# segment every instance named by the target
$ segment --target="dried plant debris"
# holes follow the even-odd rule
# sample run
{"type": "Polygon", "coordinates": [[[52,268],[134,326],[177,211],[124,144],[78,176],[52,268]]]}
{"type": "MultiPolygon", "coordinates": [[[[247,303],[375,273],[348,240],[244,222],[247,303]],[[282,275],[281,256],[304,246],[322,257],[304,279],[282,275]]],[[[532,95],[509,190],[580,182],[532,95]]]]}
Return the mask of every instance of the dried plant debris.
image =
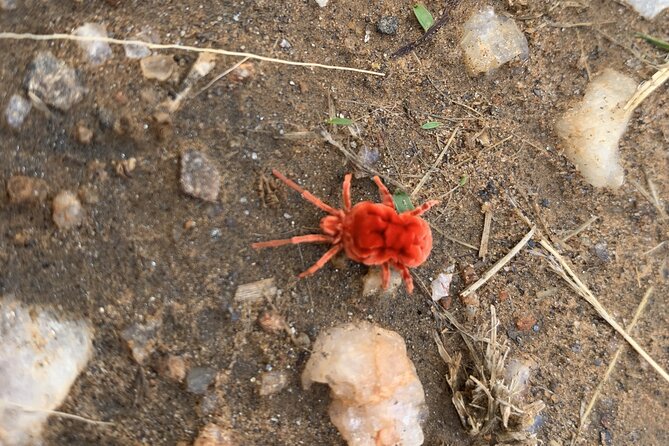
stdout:
{"type": "Polygon", "coordinates": [[[508,360],[509,348],[505,341],[500,342],[497,336],[497,328],[499,324],[494,306],[491,306],[491,327],[488,332],[478,336],[465,333],[451,314],[443,310],[436,310],[437,319],[441,322],[451,324],[455,327],[466,344],[468,360],[464,360],[461,351],[451,354],[446,350],[441,335],[434,333],[440,355],[447,365],[446,381],[453,395],[452,401],[463,425],[472,436],[486,436],[494,439],[497,444],[520,445],[538,445],[533,426],[540,412],[545,406],[541,400],[529,401],[527,392],[530,374],[530,364],[520,359],[508,360]]]}

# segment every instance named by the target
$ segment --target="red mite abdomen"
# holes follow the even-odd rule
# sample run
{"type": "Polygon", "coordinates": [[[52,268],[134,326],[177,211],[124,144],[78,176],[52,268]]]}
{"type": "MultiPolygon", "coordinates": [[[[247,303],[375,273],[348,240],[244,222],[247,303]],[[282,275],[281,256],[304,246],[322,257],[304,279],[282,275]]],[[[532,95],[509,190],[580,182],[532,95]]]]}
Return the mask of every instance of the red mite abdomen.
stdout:
{"type": "Polygon", "coordinates": [[[351,259],[367,265],[375,265],[384,263],[390,260],[408,267],[414,267],[423,263],[429,255],[432,239],[429,225],[418,217],[397,214],[394,209],[381,204],[368,202],[362,202],[355,205],[346,217],[343,242],[346,253],[351,259]]]}

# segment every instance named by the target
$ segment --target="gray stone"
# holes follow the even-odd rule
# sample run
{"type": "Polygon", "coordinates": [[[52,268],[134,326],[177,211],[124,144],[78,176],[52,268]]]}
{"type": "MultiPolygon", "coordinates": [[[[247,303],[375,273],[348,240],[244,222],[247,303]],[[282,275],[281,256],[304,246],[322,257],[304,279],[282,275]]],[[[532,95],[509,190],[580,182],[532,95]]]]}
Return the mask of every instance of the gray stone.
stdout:
{"type": "Polygon", "coordinates": [[[19,128],[23,123],[32,108],[32,103],[22,96],[17,94],[13,94],[5,110],[5,116],[8,124],[14,128],[19,128]]]}
{"type": "Polygon", "coordinates": [[[194,150],[187,150],[182,154],[181,161],[181,185],[184,192],[194,197],[207,201],[216,201],[220,190],[220,176],[218,171],[211,161],[201,152],[194,150]]]}
{"type": "Polygon", "coordinates": [[[52,53],[47,51],[38,53],[28,67],[24,83],[24,85],[28,92],[33,94],[44,103],[64,111],[68,110],[76,103],[82,100],[85,90],[80,81],[75,70],[62,61],[56,58],[52,53]]]}
{"type": "Polygon", "coordinates": [[[200,395],[204,395],[209,387],[215,379],[217,373],[215,369],[207,367],[195,367],[190,369],[186,378],[186,385],[189,392],[200,395]]]}
{"type": "Polygon", "coordinates": [[[399,28],[399,21],[397,17],[393,16],[385,16],[381,17],[377,23],[377,30],[382,34],[391,35],[395,35],[399,28]]]}

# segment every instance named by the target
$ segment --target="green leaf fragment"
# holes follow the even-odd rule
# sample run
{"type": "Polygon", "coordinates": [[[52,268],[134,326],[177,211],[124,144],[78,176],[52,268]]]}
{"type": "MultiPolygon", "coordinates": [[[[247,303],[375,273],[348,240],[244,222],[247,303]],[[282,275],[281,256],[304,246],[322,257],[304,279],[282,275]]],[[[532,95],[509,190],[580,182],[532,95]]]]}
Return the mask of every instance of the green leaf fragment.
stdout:
{"type": "Polygon", "coordinates": [[[408,194],[401,190],[396,190],[392,197],[394,202],[395,208],[398,213],[402,213],[406,211],[412,210],[415,208],[411,201],[411,200],[408,194]]]}
{"type": "Polygon", "coordinates": [[[464,174],[466,175],[462,175],[459,181],[459,182],[458,186],[461,187],[465,185],[468,181],[468,175],[464,174]]]}
{"type": "Polygon", "coordinates": [[[414,14],[425,32],[434,24],[434,19],[432,15],[428,9],[422,4],[414,4],[413,9],[414,14]]]}
{"type": "Polygon", "coordinates": [[[434,129],[439,127],[443,125],[443,123],[436,121],[429,121],[431,122],[427,122],[422,125],[421,126],[422,129],[427,130],[434,129]]]}
{"type": "Polygon", "coordinates": [[[327,123],[333,125],[338,125],[345,126],[350,125],[354,122],[350,119],[346,118],[335,117],[328,120],[327,123]]]}
{"type": "Polygon", "coordinates": [[[663,50],[668,51],[669,51],[669,42],[666,41],[658,38],[652,37],[652,36],[641,33],[636,33],[636,36],[641,38],[647,42],[663,50]]]}

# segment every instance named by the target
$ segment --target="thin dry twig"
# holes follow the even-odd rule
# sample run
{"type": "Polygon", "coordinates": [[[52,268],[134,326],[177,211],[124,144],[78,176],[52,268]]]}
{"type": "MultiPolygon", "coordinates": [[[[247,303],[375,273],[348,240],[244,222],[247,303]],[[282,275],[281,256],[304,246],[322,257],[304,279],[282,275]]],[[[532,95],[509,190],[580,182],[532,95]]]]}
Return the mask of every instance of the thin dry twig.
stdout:
{"type": "Polygon", "coordinates": [[[192,96],[197,97],[212,86],[221,79],[233,71],[247,61],[250,57],[246,57],[235,63],[235,64],[218,75],[213,79],[199,91],[192,96]]]}
{"type": "Polygon", "coordinates": [[[600,217],[597,216],[593,216],[587,221],[573,230],[568,232],[565,236],[563,236],[561,240],[563,243],[567,241],[580,233],[586,229],[600,217]]]}
{"type": "Polygon", "coordinates": [[[481,287],[514,257],[518,254],[535,233],[536,227],[532,227],[529,231],[514,248],[496,263],[478,280],[461,292],[461,297],[466,297],[481,287]]]}
{"type": "Polygon", "coordinates": [[[481,258],[485,258],[488,252],[488,246],[489,240],[492,221],[493,212],[492,207],[488,202],[483,205],[484,217],[484,223],[480,245],[478,256],[481,258]]]}
{"type": "MultiPolygon", "coordinates": [[[[440,153],[432,167],[426,171],[426,172],[414,189],[410,196],[412,198],[414,198],[418,192],[424,185],[427,181],[431,173],[436,170],[445,155],[446,152],[450,147],[453,141],[459,130],[459,127],[456,127],[452,132],[447,143],[443,148],[440,153]]],[[[438,136],[437,138],[437,143],[439,144],[438,136]]]]}
{"type": "Polygon", "coordinates": [[[307,62],[299,62],[259,55],[246,52],[240,52],[211,48],[205,48],[173,44],[159,44],[136,40],[128,40],[105,37],[89,36],[81,36],[57,33],[49,35],[28,33],[0,32],[0,40],[4,40],[8,39],[15,40],[50,41],[60,40],[69,41],[92,42],[104,42],[112,44],[127,45],[127,44],[144,46],[151,49],[169,49],[201,53],[209,53],[237,57],[246,58],[280,64],[305,67],[320,68],[330,70],[346,71],[385,77],[384,73],[374,71],[342,66],[338,66],[307,62]]]}
{"type": "Polygon", "coordinates": [[[623,109],[629,114],[633,113],[636,108],[651,94],[668,80],[669,80],[669,62],[659,67],[658,71],[651,77],[651,79],[640,84],[635,93],[626,104],[623,109]]]}
{"type": "MultiPolygon", "coordinates": [[[[615,367],[620,356],[624,351],[626,344],[622,344],[615,353],[602,379],[597,386],[585,410],[580,418],[579,426],[573,437],[571,444],[573,446],[576,442],[590,414],[604,387],[615,367]]],[[[632,320],[627,327],[628,332],[632,331],[643,312],[654,290],[652,286],[647,289],[647,290],[637,308],[632,320]]]]}
{"type": "Polygon", "coordinates": [[[435,231],[441,235],[445,238],[453,242],[461,245],[467,248],[471,249],[475,251],[479,251],[477,250],[480,249],[473,245],[448,235],[443,231],[439,228],[433,225],[430,225],[431,229],[435,231]]]}
{"type": "Polygon", "coordinates": [[[669,375],[617,322],[607,311],[573,271],[565,261],[561,255],[555,250],[547,240],[542,238],[539,243],[553,256],[554,260],[547,257],[552,268],[580,295],[595,309],[600,316],[624,338],[668,383],[669,381],[669,375]],[[560,264],[554,264],[555,260],[560,264]]]}
{"type": "Polygon", "coordinates": [[[99,425],[114,425],[114,423],[95,420],[90,419],[77,415],[67,413],[55,410],[38,409],[30,407],[20,404],[9,401],[4,400],[0,400],[0,409],[4,405],[11,406],[17,408],[26,412],[39,413],[56,416],[61,418],[70,419],[90,424],[99,425]]]}
{"type": "Polygon", "coordinates": [[[654,206],[659,215],[661,220],[664,220],[668,217],[663,207],[659,201],[659,198],[655,197],[650,193],[634,179],[630,178],[629,181],[634,187],[648,202],[654,206]]]}

